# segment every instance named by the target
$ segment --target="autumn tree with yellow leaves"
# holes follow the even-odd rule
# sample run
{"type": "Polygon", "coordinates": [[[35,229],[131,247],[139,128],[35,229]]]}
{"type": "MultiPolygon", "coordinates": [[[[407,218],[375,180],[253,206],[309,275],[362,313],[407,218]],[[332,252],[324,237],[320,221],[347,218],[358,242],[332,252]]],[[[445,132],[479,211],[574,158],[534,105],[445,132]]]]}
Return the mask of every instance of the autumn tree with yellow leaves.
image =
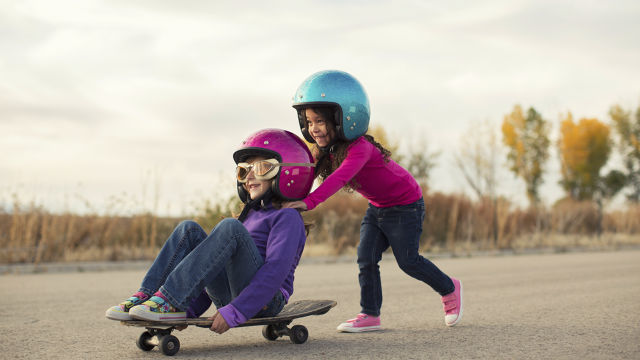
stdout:
{"type": "Polygon", "coordinates": [[[527,195],[530,205],[535,206],[539,201],[539,186],[543,183],[544,163],[548,160],[550,143],[549,136],[549,123],[531,106],[525,114],[520,105],[516,105],[510,114],[505,115],[502,125],[503,142],[508,148],[507,160],[510,170],[518,177],[522,178],[525,182],[527,195]]]}
{"type": "Polygon", "coordinates": [[[608,160],[612,149],[612,141],[610,137],[610,127],[594,118],[582,118],[578,123],[574,122],[572,114],[569,112],[561,122],[560,136],[558,144],[561,166],[561,172],[562,178],[560,183],[569,197],[575,200],[591,200],[611,197],[621,189],[624,184],[624,177],[621,172],[614,170],[603,176],[599,173],[608,160]]]}

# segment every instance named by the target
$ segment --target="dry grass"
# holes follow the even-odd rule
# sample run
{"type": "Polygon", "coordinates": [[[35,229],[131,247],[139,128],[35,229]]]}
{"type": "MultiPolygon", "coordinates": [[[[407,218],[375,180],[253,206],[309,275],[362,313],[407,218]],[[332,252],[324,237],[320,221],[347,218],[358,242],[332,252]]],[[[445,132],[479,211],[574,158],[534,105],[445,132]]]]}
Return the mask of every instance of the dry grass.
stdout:
{"type": "MultiPolygon", "coordinates": [[[[425,198],[427,210],[420,246],[422,251],[433,253],[469,254],[486,251],[525,251],[533,249],[552,249],[557,252],[572,249],[606,249],[640,245],[640,205],[630,205],[625,209],[602,214],[602,234],[598,237],[598,223],[600,216],[594,204],[563,201],[548,209],[516,209],[505,199],[474,201],[456,194],[429,193],[425,198]]],[[[183,218],[167,218],[159,217],[150,212],[129,216],[101,215],[53,214],[34,204],[22,205],[16,198],[11,210],[0,210],[0,263],[33,263],[87,261],[109,261],[153,259],[166,238],[183,218]]],[[[339,193],[313,211],[303,214],[306,220],[313,223],[304,256],[324,256],[346,254],[354,254],[359,240],[360,223],[367,206],[367,201],[357,194],[339,193]]],[[[211,229],[224,217],[239,209],[239,202],[234,198],[220,204],[205,203],[194,218],[207,230],[211,229]]]]}
{"type": "Polygon", "coordinates": [[[169,232],[176,226],[180,219],[160,218],[149,214],[145,214],[128,217],[64,214],[51,214],[39,208],[29,208],[25,210],[14,209],[13,213],[0,213],[0,263],[35,263],[57,261],[130,260],[153,258],[169,232]],[[159,235],[163,236],[162,241],[159,235]]]}

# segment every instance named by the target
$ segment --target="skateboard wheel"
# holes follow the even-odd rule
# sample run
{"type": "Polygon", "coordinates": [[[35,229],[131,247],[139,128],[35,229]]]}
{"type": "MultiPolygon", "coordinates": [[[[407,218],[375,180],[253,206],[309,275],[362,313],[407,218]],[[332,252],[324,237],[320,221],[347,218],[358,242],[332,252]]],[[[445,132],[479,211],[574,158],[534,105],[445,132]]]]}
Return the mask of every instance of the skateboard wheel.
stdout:
{"type": "Polygon", "coordinates": [[[291,328],[290,333],[290,341],[296,344],[300,344],[305,343],[308,337],[308,332],[307,328],[301,325],[295,325],[291,328]]]}
{"type": "Polygon", "coordinates": [[[180,344],[179,339],[172,335],[165,335],[160,338],[159,343],[159,347],[162,353],[169,356],[175,355],[180,349],[180,344]]]}
{"type": "Polygon", "coordinates": [[[139,337],[136,342],[136,344],[138,348],[144,351],[149,351],[153,349],[154,345],[149,343],[149,340],[151,340],[153,336],[150,332],[146,331],[139,336],[139,337]]]}
{"type": "Polygon", "coordinates": [[[262,330],[262,334],[264,338],[270,341],[274,341],[278,339],[279,335],[278,335],[276,327],[273,325],[265,325],[262,330]]]}

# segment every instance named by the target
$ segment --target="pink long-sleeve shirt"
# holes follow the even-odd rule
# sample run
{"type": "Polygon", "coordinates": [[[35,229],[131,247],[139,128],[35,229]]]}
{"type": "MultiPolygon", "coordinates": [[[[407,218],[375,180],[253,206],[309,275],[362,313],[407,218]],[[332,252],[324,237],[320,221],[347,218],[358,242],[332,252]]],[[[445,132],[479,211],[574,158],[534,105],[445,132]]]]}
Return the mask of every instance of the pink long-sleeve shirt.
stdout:
{"type": "Polygon", "coordinates": [[[371,204],[377,207],[387,207],[410,204],[418,200],[423,196],[420,186],[409,172],[392,160],[385,163],[382,152],[362,136],[347,147],[347,156],[339,167],[329,176],[323,182],[320,186],[303,200],[307,206],[307,210],[311,210],[337,192],[353,179],[359,184],[356,191],[363,195],[371,204]]]}

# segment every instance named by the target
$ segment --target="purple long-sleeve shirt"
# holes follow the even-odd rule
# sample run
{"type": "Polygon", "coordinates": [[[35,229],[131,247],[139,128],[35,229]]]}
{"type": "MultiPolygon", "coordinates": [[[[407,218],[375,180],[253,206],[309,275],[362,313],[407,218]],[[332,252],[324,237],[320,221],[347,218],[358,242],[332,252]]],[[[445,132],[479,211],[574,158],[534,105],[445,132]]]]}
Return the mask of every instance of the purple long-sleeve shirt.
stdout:
{"type": "Polygon", "coordinates": [[[382,154],[378,148],[361,136],[347,147],[347,155],[339,167],[324,180],[320,186],[303,200],[307,206],[307,210],[311,210],[337,192],[353,179],[358,183],[356,191],[363,195],[372,205],[379,207],[386,207],[411,204],[422,197],[422,192],[420,186],[409,172],[392,160],[385,162],[382,154]]]}
{"type": "MultiPolygon", "coordinates": [[[[289,208],[275,209],[270,205],[265,209],[251,210],[243,223],[253,239],[265,263],[258,270],[247,287],[227,305],[217,309],[230,327],[234,327],[245,322],[256,314],[280,291],[287,301],[293,292],[294,273],[305,245],[306,237],[304,223],[300,214],[297,210],[289,208]]],[[[192,307],[196,304],[192,303],[192,307]]]]}

